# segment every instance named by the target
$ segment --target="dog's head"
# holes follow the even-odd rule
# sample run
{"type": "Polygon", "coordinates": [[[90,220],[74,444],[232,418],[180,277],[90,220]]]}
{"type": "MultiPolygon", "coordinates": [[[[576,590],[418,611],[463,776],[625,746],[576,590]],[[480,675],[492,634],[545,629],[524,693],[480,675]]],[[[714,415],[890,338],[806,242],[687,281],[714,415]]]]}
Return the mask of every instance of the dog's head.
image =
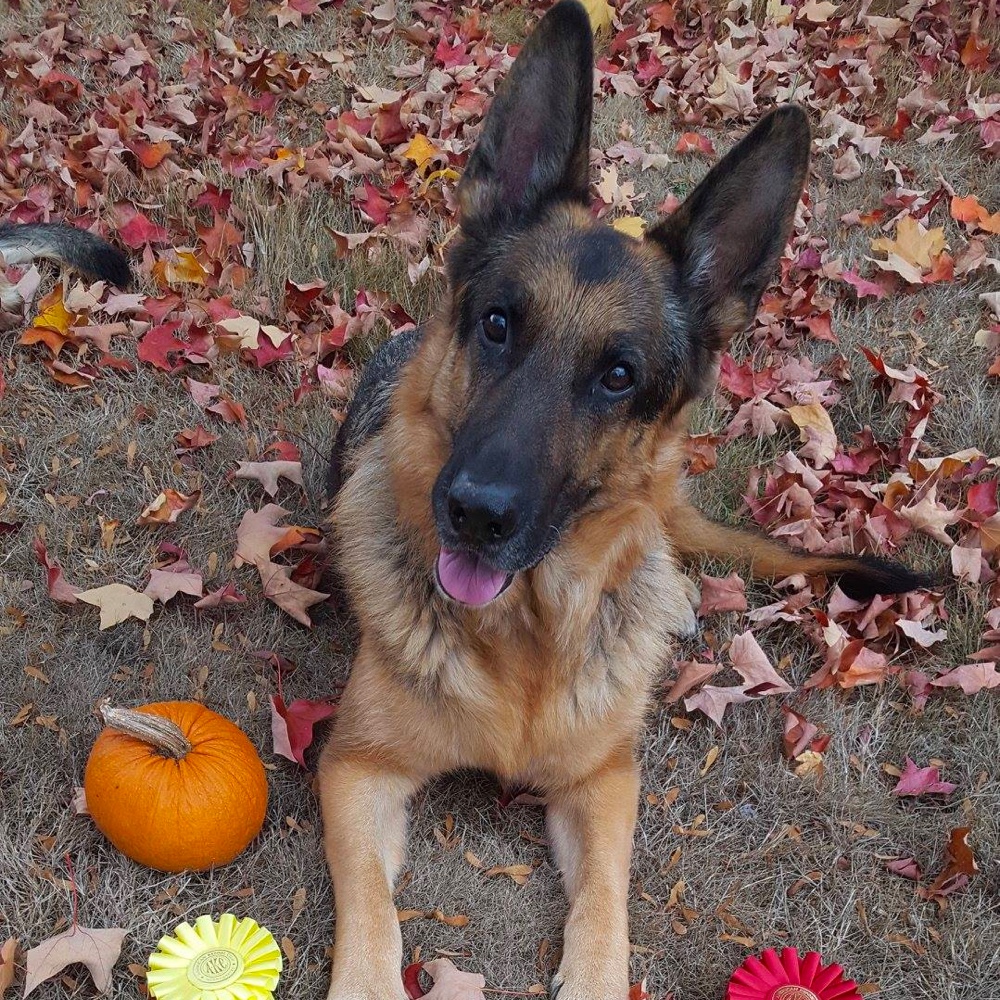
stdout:
{"type": "Polygon", "coordinates": [[[676,212],[636,240],[594,220],[587,207],[593,76],[592,34],[587,15],[578,2],[564,0],[549,11],[519,54],[491,107],[460,184],[461,234],[448,259],[450,322],[442,326],[452,391],[435,414],[450,436],[450,453],[435,482],[431,503],[441,545],[436,578],[445,594],[468,605],[485,605],[500,595],[515,575],[541,561],[582,509],[597,502],[611,471],[627,462],[636,445],[706,388],[717,353],[750,322],[788,238],[807,169],[810,134],[806,115],[791,105],[769,114],[706,177],[676,212]]]}

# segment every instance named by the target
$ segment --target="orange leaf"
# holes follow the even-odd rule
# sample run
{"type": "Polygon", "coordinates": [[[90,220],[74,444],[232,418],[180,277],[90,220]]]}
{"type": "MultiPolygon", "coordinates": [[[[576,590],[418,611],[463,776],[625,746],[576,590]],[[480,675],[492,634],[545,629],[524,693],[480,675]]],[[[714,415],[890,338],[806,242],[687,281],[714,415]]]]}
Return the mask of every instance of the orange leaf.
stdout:
{"type": "Polygon", "coordinates": [[[95,376],[85,371],[76,370],[61,362],[55,360],[43,362],[43,365],[55,381],[75,389],[86,388],[93,383],[95,376]]]}
{"type": "Polygon", "coordinates": [[[0,1000],[2,999],[7,989],[12,985],[15,968],[14,958],[18,947],[18,938],[8,938],[0,948],[0,1000]]]}
{"type": "Polygon", "coordinates": [[[159,165],[172,151],[171,144],[166,140],[155,143],[150,143],[136,139],[131,144],[131,149],[143,167],[147,169],[152,169],[159,165]]]}
{"type": "Polygon", "coordinates": [[[200,496],[200,491],[196,491],[189,496],[168,488],[161,492],[143,511],[139,516],[138,523],[144,525],[157,525],[177,522],[180,513],[193,507],[197,502],[200,496]]]}
{"type": "Polygon", "coordinates": [[[973,31],[969,35],[961,54],[961,62],[966,68],[976,71],[984,71],[988,68],[990,52],[990,45],[984,41],[973,31]]]}
{"type": "Polygon", "coordinates": [[[173,284],[182,283],[190,283],[204,285],[207,275],[206,271],[191,251],[175,251],[177,261],[165,260],[159,260],[153,265],[152,272],[155,279],[163,287],[173,284]]]}
{"type": "Polygon", "coordinates": [[[971,831],[970,827],[951,829],[947,849],[949,860],[947,865],[927,890],[920,890],[926,899],[936,895],[945,896],[955,889],[961,887],[979,870],[972,851],[967,842],[968,836],[971,831]]]}
{"type": "Polygon", "coordinates": [[[50,327],[34,325],[26,329],[19,340],[19,344],[26,346],[40,342],[46,345],[54,357],[58,356],[62,348],[69,339],[50,327]]]}
{"type": "Polygon", "coordinates": [[[951,200],[951,215],[956,220],[994,234],[1000,233],[1000,211],[991,215],[978,201],[974,194],[966,197],[953,196],[951,200]]]}

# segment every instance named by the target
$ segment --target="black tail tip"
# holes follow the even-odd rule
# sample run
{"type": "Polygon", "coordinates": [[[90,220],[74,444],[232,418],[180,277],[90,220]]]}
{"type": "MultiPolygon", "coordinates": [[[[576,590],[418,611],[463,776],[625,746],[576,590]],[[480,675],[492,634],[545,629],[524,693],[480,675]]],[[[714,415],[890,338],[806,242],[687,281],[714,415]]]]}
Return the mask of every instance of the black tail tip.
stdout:
{"type": "Polygon", "coordinates": [[[855,556],[854,567],[841,572],[838,576],[838,582],[845,595],[854,600],[867,600],[879,594],[894,594],[903,593],[925,587],[934,587],[937,581],[934,575],[914,571],[900,563],[873,556],[855,556]]]}
{"type": "Polygon", "coordinates": [[[127,258],[119,249],[105,242],[97,252],[95,271],[99,276],[109,281],[122,290],[126,290],[132,285],[132,272],[127,258]]]}

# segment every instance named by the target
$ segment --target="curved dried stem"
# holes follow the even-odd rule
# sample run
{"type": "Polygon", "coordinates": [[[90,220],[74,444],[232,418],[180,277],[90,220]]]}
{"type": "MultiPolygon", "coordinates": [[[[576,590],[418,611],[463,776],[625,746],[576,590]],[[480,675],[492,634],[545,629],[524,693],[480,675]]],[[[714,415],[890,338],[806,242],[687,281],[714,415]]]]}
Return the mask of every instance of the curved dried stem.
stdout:
{"type": "Polygon", "coordinates": [[[153,747],[164,756],[179,760],[186,756],[192,749],[192,745],[178,726],[173,722],[160,716],[135,710],[102,705],[100,711],[106,725],[146,743],[153,747]]]}

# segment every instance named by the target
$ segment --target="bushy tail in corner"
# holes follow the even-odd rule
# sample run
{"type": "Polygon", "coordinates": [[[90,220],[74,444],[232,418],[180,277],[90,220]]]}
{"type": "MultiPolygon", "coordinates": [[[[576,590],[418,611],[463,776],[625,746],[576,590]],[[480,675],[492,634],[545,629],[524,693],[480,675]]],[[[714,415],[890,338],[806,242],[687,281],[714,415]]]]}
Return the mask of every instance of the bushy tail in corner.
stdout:
{"type": "Polygon", "coordinates": [[[822,574],[837,578],[841,588],[849,598],[861,600],[880,594],[902,593],[934,584],[933,577],[913,571],[899,563],[871,556],[842,555],[820,556],[794,551],[780,543],[748,531],[733,528],[711,521],[690,505],[684,504],[671,509],[664,519],[666,531],[680,554],[686,557],[707,556],[725,560],[736,559],[749,563],[752,576],[756,578],[779,579],[795,574],[814,575],[822,574]]]}
{"type": "Polygon", "coordinates": [[[92,278],[106,280],[123,289],[128,288],[131,282],[131,273],[127,259],[121,251],[94,234],[67,224],[55,223],[51,224],[0,224],[0,252],[7,264],[24,264],[40,258],[52,259],[69,265],[92,278]]]}

